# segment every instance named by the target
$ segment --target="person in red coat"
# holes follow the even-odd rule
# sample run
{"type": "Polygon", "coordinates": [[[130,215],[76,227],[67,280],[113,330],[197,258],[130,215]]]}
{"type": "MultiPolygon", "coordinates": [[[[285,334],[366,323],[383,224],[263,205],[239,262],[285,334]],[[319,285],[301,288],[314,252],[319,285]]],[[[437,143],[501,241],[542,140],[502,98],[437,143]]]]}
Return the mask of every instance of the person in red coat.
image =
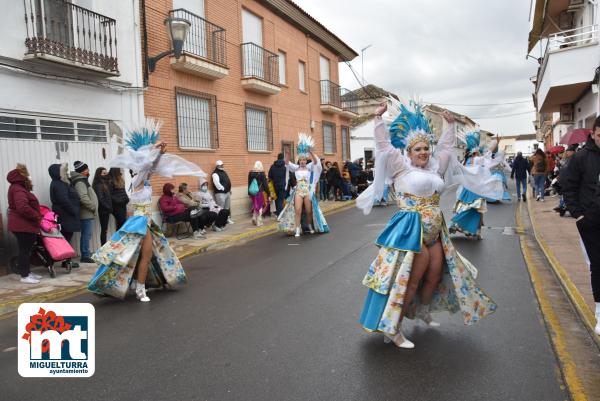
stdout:
{"type": "Polygon", "coordinates": [[[159,200],[159,206],[160,210],[168,222],[173,224],[174,223],[182,221],[190,222],[191,225],[194,232],[194,238],[197,239],[203,238],[203,236],[197,216],[192,217],[192,209],[187,209],[185,205],[178,198],[174,196],[174,192],[175,186],[169,182],[163,185],[163,194],[159,200]]]}
{"type": "Polygon", "coordinates": [[[42,217],[40,212],[39,203],[35,195],[31,192],[32,188],[32,183],[25,165],[18,164],[16,169],[10,171],[7,176],[7,180],[10,184],[8,191],[8,230],[14,234],[17,240],[19,250],[18,261],[18,268],[21,275],[21,282],[28,284],[36,284],[40,282],[41,277],[30,272],[30,258],[33,247],[37,238],[40,233],[40,224],[42,217]]]}

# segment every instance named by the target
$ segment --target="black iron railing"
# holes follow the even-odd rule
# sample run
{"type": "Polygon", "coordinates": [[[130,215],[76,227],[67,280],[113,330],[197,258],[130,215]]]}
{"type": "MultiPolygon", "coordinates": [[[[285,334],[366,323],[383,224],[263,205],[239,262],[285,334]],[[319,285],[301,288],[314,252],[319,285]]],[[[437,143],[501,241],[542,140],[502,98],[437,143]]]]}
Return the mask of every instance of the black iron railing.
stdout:
{"type": "Polygon", "coordinates": [[[271,84],[279,86],[279,56],[253,43],[245,43],[241,45],[242,57],[242,72],[243,78],[258,78],[271,84]]]}
{"type": "Polygon", "coordinates": [[[116,25],[116,20],[83,8],[64,0],[24,0],[27,35],[25,42],[28,54],[36,55],[40,54],[53,56],[88,66],[99,68],[111,73],[118,73],[116,25]]]}
{"type": "Polygon", "coordinates": [[[321,98],[321,105],[330,105],[341,109],[340,89],[341,89],[339,85],[331,81],[327,80],[320,80],[321,98]]]}
{"type": "Polygon", "coordinates": [[[226,33],[225,29],[212,23],[193,13],[185,9],[170,10],[170,16],[185,19],[191,23],[190,29],[186,40],[183,47],[184,52],[207,60],[213,63],[226,67],[226,33]]]}
{"type": "Polygon", "coordinates": [[[341,106],[344,111],[348,111],[353,113],[358,114],[358,95],[354,91],[350,91],[346,89],[342,88],[340,91],[341,95],[341,106]]]}

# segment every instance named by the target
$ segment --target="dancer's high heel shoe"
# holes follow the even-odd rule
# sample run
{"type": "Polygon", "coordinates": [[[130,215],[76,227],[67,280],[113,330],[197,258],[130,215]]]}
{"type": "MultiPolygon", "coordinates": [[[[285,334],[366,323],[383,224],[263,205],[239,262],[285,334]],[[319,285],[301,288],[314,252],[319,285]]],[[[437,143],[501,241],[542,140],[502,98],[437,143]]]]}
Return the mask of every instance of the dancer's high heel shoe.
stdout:
{"type": "Polygon", "coordinates": [[[412,349],[415,347],[414,343],[413,343],[404,337],[401,331],[397,331],[399,332],[393,337],[389,336],[388,334],[384,334],[384,342],[387,343],[393,342],[397,347],[405,349],[412,349]]]}
{"type": "Polygon", "coordinates": [[[136,291],[135,289],[137,299],[142,302],[149,302],[150,300],[146,293],[145,284],[136,283],[136,291]]]}
{"type": "Polygon", "coordinates": [[[296,237],[300,237],[301,233],[301,230],[298,226],[295,230],[295,234],[294,236],[296,237]]]}

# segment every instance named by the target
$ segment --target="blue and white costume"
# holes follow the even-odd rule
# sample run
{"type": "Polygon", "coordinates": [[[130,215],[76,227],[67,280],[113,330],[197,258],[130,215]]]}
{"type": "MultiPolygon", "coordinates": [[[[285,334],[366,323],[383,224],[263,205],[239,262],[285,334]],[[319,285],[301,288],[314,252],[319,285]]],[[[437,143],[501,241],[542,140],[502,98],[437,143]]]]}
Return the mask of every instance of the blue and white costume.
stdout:
{"type": "Polygon", "coordinates": [[[402,150],[410,148],[414,143],[425,142],[431,146],[434,140],[429,124],[418,104],[412,103],[408,106],[390,99],[392,110],[387,109],[394,119],[388,130],[384,121],[376,116],[374,133],[376,146],[375,163],[375,175],[373,184],[357,198],[357,205],[366,215],[370,212],[374,199],[381,199],[385,182],[392,180],[399,210],[390,220],[384,230],[375,241],[379,251],[362,282],[369,289],[359,321],[364,329],[370,332],[381,332],[391,337],[399,333],[402,315],[408,318],[422,317],[424,312],[429,313],[445,311],[452,313],[461,312],[464,323],[470,325],[496,310],[496,305],[475,282],[477,270],[470,262],[456,251],[450,239],[439,204],[440,194],[450,186],[461,184],[472,188],[491,196],[501,193],[501,183],[489,175],[479,176],[460,165],[453,155],[453,147],[455,139],[453,123],[449,125],[438,141],[435,151],[425,167],[416,167],[402,150]],[[414,259],[424,246],[431,246],[441,240],[445,260],[443,276],[429,305],[421,306],[418,295],[413,298],[411,305],[405,305],[405,297],[414,259]]]}
{"type": "Polygon", "coordinates": [[[152,189],[148,180],[153,173],[166,177],[181,175],[205,176],[204,172],[196,165],[172,154],[163,154],[153,145],[158,141],[160,124],[148,119],[145,128],[129,133],[124,152],[116,157],[109,163],[109,167],[129,169],[136,173],[132,183],[133,191],[130,195],[130,203],[133,213],[119,230],[115,232],[108,242],[96,251],[92,257],[100,266],[88,284],[88,289],[96,293],[121,298],[125,297],[133,277],[142,243],[149,229],[151,234],[154,258],[150,264],[145,285],[149,287],[176,286],[187,282],[186,275],[180,262],[160,228],[152,219],[151,205],[152,201],[152,189]]]}

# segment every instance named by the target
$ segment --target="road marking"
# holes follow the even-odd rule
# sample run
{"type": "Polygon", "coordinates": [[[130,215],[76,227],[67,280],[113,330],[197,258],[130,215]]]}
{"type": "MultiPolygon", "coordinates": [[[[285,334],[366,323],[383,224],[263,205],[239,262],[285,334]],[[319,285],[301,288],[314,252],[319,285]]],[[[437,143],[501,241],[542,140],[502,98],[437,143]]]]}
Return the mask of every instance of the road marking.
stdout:
{"type": "Polygon", "coordinates": [[[289,243],[286,245],[291,246],[298,246],[301,244],[297,243],[289,243]]]}
{"type": "Polygon", "coordinates": [[[17,347],[9,347],[1,351],[3,352],[7,352],[16,351],[17,349],[17,347]]]}

